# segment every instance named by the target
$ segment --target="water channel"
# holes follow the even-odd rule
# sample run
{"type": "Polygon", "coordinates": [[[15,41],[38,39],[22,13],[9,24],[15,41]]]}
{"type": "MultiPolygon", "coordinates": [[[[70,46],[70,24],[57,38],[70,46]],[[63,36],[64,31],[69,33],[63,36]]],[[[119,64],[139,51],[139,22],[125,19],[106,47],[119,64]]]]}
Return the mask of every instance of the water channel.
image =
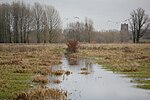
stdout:
{"type": "Polygon", "coordinates": [[[113,71],[108,71],[105,69],[100,65],[92,63],[92,61],[88,59],[78,59],[72,64],[70,64],[70,62],[67,57],[63,57],[62,60],[62,64],[58,66],[54,66],[53,65],[52,70],[68,70],[72,72],[73,73],[69,75],[55,76],[48,75],[49,80],[59,79],[61,82],[60,84],[56,84],[51,82],[46,86],[50,87],[57,88],[65,90],[69,93],[68,98],[68,99],[75,100],[150,100],[150,90],[146,90],[133,87],[133,86],[137,84],[129,82],[132,80],[129,78],[123,77],[123,75],[115,73],[111,72],[113,71]],[[87,70],[89,74],[79,74],[82,72],[81,68],[85,68],[89,69],[87,70]]]}

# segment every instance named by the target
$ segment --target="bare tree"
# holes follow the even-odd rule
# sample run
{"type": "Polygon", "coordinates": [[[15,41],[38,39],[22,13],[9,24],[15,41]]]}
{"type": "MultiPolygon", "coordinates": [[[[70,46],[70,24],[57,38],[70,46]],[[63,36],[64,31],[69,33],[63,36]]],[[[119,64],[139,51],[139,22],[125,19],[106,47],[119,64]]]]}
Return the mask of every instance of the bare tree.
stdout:
{"type": "Polygon", "coordinates": [[[20,3],[18,2],[13,2],[12,7],[12,15],[13,23],[12,21],[13,25],[13,29],[14,39],[14,43],[19,43],[19,19],[20,15],[19,17],[20,13],[20,3]]]}
{"type": "Polygon", "coordinates": [[[45,6],[45,12],[46,18],[45,18],[47,23],[46,24],[47,26],[45,27],[48,27],[49,38],[49,42],[52,43],[54,39],[55,41],[58,36],[58,33],[62,32],[61,31],[61,21],[58,11],[52,6],[45,6]]]}
{"type": "Polygon", "coordinates": [[[41,20],[42,20],[43,14],[44,11],[42,7],[39,3],[35,3],[33,8],[33,12],[34,16],[33,15],[35,23],[35,27],[37,35],[37,43],[40,43],[40,34],[42,31],[42,24],[43,24],[41,20]]]}
{"type": "Polygon", "coordinates": [[[67,39],[72,40],[83,42],[89,42],[90,43],[92,39],[92,36],[95,34],[92,34],[94,30],[93,23],[94,22],[90,19],[87,19],[86,17],[85,22],[73,22],[68,24],[67,29],[64,30],[65,36],[67,39]]]}
{"type": "Polygon", "coordinates": [[[32,42],[36,42],[38,43],[43,42],[45,43],[49,41],[50,42],[57,42],[61,32],[61,22],[60,17],[58,12],[54,7],[50,6],[45,6],[38,4],[40,3],[35,3],[31,8],[31,6],[24,3],[25,2],[20,2],[18,1],[16,2],[12,2],[12,4],[6,4],[8,3],[0,4],[0,43],[12,43],[10,42],[19,43],[26,43],[31,41],[32,42]]]}
{"type": "Polygon", "coordinates": [[[94,29],[93,26],[93,21],[91,19],[87,19],[86,17],[85,22],[85,31],[88,36],[88,42],[91,43],[92,33],[94,29]]]}
{"type": "Polygon", "coordinates": [[[24,18],[23,29],[23,34],[24,32],[23,36],[24,34],[23,39],[24,37],[23,42],[25,43],[29,43],[29,34],[34,28],[34,19],[32,11],[31,13],[31,8],[29,4],[28,6],[26,6],[25,14],[24,18]]]}
{"type": "Polygon", "coordinates": [[[145,10],[141,9],[143,8],[139,8],[135,10],[132,11],[130,15],[131,15],[131,20],[129,21],[133,36],[133,42],[135,43],[139,43],[139,39],[145,34],[143,33],[147,33],[146,32],[150,26],[150,20],[148,15],[146,13],[145,15],[145,10]]]}
{"type": "Polygon", "coordinates": [[[83,22],[71,22],[73,23],[69,23],[67,27],[68,28],[64,30],[65,35],[67,40],[71,40],[83,42],[85,39],[84,40],[85,35],[84,37],[85,26],[83,22]]]}

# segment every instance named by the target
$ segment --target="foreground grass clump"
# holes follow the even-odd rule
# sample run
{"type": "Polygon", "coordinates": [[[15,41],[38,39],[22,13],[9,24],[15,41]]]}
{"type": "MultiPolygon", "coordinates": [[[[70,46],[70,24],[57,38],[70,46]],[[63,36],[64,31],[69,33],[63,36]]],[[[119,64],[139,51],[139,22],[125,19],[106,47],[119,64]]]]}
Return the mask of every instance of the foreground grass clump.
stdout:
{"type": "Polygon", "coordinates": [[[36,76],[33,80],[33,82],[46,84],[47,82],[48,84],[48,81],[47,77],[46,77],[42,75],[40,75],[36,76]]]}
{"type": "Polygon", "coordinates": [[[66,100],[67,96],[67,92],[61,90],[48,88],[44,87],[40,87],[42,86],[36,88],[32,90],[31,90],[28,92],[22,92],[17,94],[13,99],[16,100],[66,100]]]}
{"type": "Polygon", "coordinates": [[[58,76],[60,76],[64,74],[66,72],[63,70],[55,70],[57,71],[53,71],[52,74],[58,76]]]}
{"type": "Polygon", "coordinates": [[[13,94],[18,93],[21,91],[24,91],[29,90],[33,87],[30,86],[35,83],[32,83],[32,76],[35,76],[35,74],[40,74],[45,76],[46,77],[45,75],[47,75],[50,73],[50,69],[49,71],[51,65],[58,64],[60,63],[61,56],[61,52],[60,48],[63,48],[59,45],[41,45],[43,44],[37,45],[32,45],[14,44],[1,44],[0,47],[0,99],[8,99],[8,98],[13,96],[13,94]]]}
{"type": "Polygon", "coordinates": [[[46,66],[40,66],[42,67],[38,67],[40,68],[36,70],[35,73],[43,75],[47,75],[51,73],[51,71],[48,65],[48,67],[46,66]]]}
{"type": "Polygon", "coordinates": [[[56,80],[51,81],[56,84],[61,84],[59,83],[63,82],[58,79],[54,79],[56,80]]]}
{"type": "Polygon", "coordinates": [[[86,75],[91,74],[87,71],[83,71],[79,73],[82,74],[86,75]]]}
{"type": "Polygon", "coordinates": [[[72,72],[68,70],[68,71],[65,72],[66,75],[68,75],[72,74],[72,72]]]}
{"type": "Polygon", "coordinates": [[[119,72],[126,74],[128,75],[126,76],[133,78],[134,81],[134,78],[140,78],[140,80],[135,82],[139,83],[138,87],[146,89],[150,89],[150,81],[140,81],[144,79],[149,80],[150,80],[150,44],[82,44],[81,46],[80,44],[79,52],[75,54],[81,57],[90,57],[94,59],[97,63],[102,64],[104,68],[114,71],[119,72]]]}
{"type": "Polygon", "coordinates": [[[82,68],[80,69],[82,70],[88,70],[88,68],[86,67],[82,68]]]}

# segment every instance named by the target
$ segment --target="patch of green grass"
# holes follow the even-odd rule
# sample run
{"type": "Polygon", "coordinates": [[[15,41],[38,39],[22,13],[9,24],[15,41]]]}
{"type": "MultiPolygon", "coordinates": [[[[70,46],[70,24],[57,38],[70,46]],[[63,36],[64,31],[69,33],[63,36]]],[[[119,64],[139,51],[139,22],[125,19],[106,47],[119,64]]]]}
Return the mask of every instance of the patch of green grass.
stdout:
{"type": "Polygon", "coordinates": [[[135,87],[144,89],[149,90],[150,88],[150,84],[146,85],[147,84],[143,85],[138,85],[135,87]]]}
{"type": "Polygon", "coordinates": [[[5,76],[3,81],[5,82],[1,83],[0,84],[1,84],[0,91],[0,98],[3,99],[8,99],[8,98],[13,96],[14,94],[19,92],[22,91],[23,91],[27,90],[32,87],[30,87],[31,81],[30,83],[31,75],[32,74],[25,74],[7,73],[5,76]]]}

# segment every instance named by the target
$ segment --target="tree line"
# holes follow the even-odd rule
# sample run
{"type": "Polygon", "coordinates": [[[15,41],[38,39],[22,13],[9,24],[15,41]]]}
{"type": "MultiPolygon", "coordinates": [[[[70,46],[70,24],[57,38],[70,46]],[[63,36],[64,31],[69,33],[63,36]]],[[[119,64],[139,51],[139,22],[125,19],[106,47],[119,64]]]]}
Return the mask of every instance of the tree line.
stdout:
{"type": "Polygon", "coordinates": [[[86,42],[91,43],[92,39],[91,41],[93,35],[94,29],[93,23],[92,19],[88,18],[85,18],[85,22],[72,22],[68,24],[66,29],[64,31],[64,33],[63,31],[66,40],[71,40],[69,39],[82,42],[86,42]]]}
{"type": "Polygon", "coordinates": [[[149,17],[142,8],[139,8],[131,12],[131,16],[129,20],[131,32],[132,33],[127,35],[126,32],[122,33],[123,32],[115,30],[103,31],[97,31],[94,29],[94,25],[93,20],[89,18],[85,18],[85,22],[70,22],[64,30],[62,30],[61,23],[61,19],[58,11],[52,6],[42,5],[38,3],[34,3],[34,5],[25,4],[24,2],[13,2],[10,4],[6,3],[0,4],[0,43],[49,43],[64,42],[69,40],[73,40],[81,42],[95,43],[112,43],[129,42],[131,38],[132,39],[134,43],[139,43],[140,38],[149,30],[150,24],[150,19],[149,17]]]}
{"type": "Polygon", "coordinates": [[[53,6],[49,6],[38,4],[40,3],[35,3],[33,6],[25,4],[26,3],[20,2],[13,2],[10,4],[0,4],[0,43],[29,43],[30,41],[30,40],[35,39],[34,41],[38,43],[54,42],[52,41],[55,40],[56,40],[57,36],[61,31],[61,20],[58,12],[53,6]],[[34,34],[33,36],[30,34],[34,34]],[[31,38],[32,36],[32,39],[31,38]]]}
{"type": "Polygon", "coordinates": [[[125,35],[121,32],[117,30],[100,31],[96,31],[94,28],[92,19],[88,18],[87,19],[86,17],[84,22],[73,22],[68,24],[66,29],[65,29],[63,33],[64,33],[65,40],[73,40],[86,43],[115,43],[128,42],[129,40],[129,39],[126,41],[122,41],[122,37],[126,39],[127,35],[126,37],[126,33],[125,35]]]}

